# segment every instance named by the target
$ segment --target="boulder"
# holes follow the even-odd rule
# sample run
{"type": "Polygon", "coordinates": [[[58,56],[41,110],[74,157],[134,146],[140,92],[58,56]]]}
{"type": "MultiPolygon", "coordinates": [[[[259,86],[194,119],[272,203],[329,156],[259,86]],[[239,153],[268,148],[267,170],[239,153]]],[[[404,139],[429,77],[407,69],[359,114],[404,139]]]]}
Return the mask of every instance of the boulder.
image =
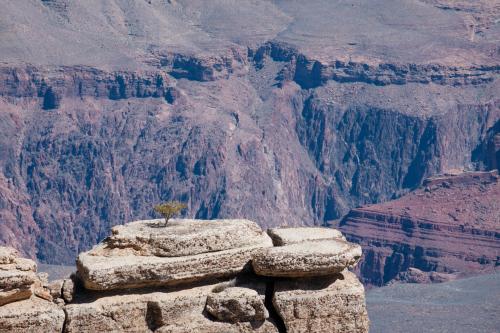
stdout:
{"type": "Polygon", "coordinates": [[[64,311],[54,304],[50,302],[34,297],[34,298],[8,304],[0,307],[0,333],[27,333],[31,332],[58,333],[62,332],[65,318],[64,311]]]}
{"type": "Polygon", "coordinates": [[[335,229],[330,228],[318,227],[299,227],[295,228],[272,228],[267,231],[273,242],[274,246],[281,246],[298,243],[306,241],[316,240],[333,239],[341,239],[345,240],[341,232],[335,229]]]}
{"type": "Polygon", "coordinates": [[[235,323],[235,322],[262,321],[269,317],[268,312],[261,297],[257,291],[249,288],[239,287],[229,287],[220,292],[209,294],[207,299],[206,308],[207,312],[220,321],[235,323]]]}
{"type": "Polygon", "coordinates": [[[79,255],[77,262],[78,273],[86,289],[103,290],[163,286],[234,276],[244,270],[254,254],[265,248],[273,246],[271,240],[265,232],[256,232],[257,224],[244,220],[226,220],[219,226],[217,221],[212,221],[176,220],[173,224],[163,228],[157,227],[155,220],[131,223],[118,229],[117,234],[128,235],[126,239],[133,240],[132,231],[126,229],[130,226],[134,230],[141,229],[141,238],[149,233],[149,239],[156,239],[158,233],[162,233],[164,242],[154,241],[141,247],[145,242],[136,243],[135,247],[124,246],[117,247],[117,242],[112,240],[113,236],[90,251],[79,255]],[[221,234],[220,238],[215,245],[208,244],[218,237],[207,229],[217,229],[221,234]],[[156,250],[162,253],[171,253],[183,254],[179,256],[155,256],[156,250]],[[245,230],[246,236],[238,233],[234,240],[231,235],[239,228],[245,230]],[[172,235],[179,232],[179,238],[183,241],[176,241],[172,235]],[[175,231],[163,231],[172,227],[175,231]],[[203,250],[209,252],[199,253],[203,250]],[[149,255],[139,255],[145,253],[149,255]]]}
{"type": "Polygon", "coordinates": [[[330,275],[340,272],[346,268],[352,267],[357,263],[361,256],[361,246],[338,239],[324,240],[309,241],[277,247],[269,248],[258,252],[253,255],[252,264],[255,272],[259,275],[278,277],[304,277],[330,275]]]}
{"type": "Polygon", "coordinates": [[[315,278],[285,279],[275,281],[275,290],[273,298],[273,304],[277,312],[284,322],[287,333],[324,333],[340,332],[361,333],[368,332],[369,322],[366,310],[364,289],[362,285],[354,274],[346,270],[341,273],[332,276],[315,278]]]}

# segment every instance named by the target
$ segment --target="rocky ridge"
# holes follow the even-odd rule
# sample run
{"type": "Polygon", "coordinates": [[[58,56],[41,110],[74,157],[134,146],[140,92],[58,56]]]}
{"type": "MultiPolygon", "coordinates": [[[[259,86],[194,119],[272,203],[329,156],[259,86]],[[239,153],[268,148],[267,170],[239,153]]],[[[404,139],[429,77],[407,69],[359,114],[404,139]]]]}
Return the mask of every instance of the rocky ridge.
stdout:
{"type": "MultiPolygon", "coordinates": [[[[369,332],[363,287],[355,275],[347,270],[355,265],[361,255],[359,246],[345,241],[341,233],[335,230],[320,228],[274,229],[267,232],[280,238],[276,243],[253,222],[246,220],[221,220],[211,221],[178,219],[170,221],[166,227],[159,227],[161,220],[138,221],[113,228],[111,236],[88,252],[80,254],[77,261],[77,272],[67,279],[40,283],[38,293],[7,299],[8,304],[0,306],[0,332],[198,332],[202,333],[217,332],[369,332]],[[274,249],[279,249],[283,259],[268,270],[260,270],[260,261],[264,255],[273,255],[274,249]],[[317,250],[323,270],[317,270],[318,262],[309,261],[317,250]],[[331,249],[317,248],[320,244],[335,245],[331,249]],[[296,261],[302,263],[297,270],[296,261]],[[41,300],[44,291],[48,296],[41,300]]],[[[7,265],[23,261],[13,249],[1,247],[0,268],[9,274],[18,269],[7,265]]],[[[13,289],[16,285],[10,280],[0,286],[13,289]]]]}

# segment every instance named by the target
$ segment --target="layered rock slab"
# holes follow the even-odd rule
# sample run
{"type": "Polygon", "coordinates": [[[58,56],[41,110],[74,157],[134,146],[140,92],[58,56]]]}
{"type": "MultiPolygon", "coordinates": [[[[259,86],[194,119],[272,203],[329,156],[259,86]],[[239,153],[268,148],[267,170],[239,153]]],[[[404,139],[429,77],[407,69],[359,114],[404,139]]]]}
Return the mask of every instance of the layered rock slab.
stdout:
{"type": "Polygon", "coordinates": [[[36,275],[36,266],[35,262],[29,259],[19,258],[19,253],[14,249],[7,247],[0,247],[0,306],[12,302],[29,298],[33,294],[33,290],[38,279],[36,275]]]}
{"type": "Polygon", "coordinates": [[[475,274],[493,272],[500,264],[500,245],[499,241],[500,229],[500,180],[497,170],[486,172],[470,172],[454,174],[447,174],[426,179],[423,186],[395,200],[354,209],[341,221],[340,227],[350,241],[358,243],[363,247],[364,258],[356,268],[363,283],[380,286],[391,282],[391,280],[407,277],[409,281],[415,281],[411,274],[399,274],[415,268],[428,276],[417,278],[422,281],[441,281],[445,274],[451,274],[448,279],[475,274]],[[439,278],[434,272],[440,273],[439,278]]]}
{"type": "Polygon", "coordinates": [[[77,262],[78,272],[83,281],[85,288],[95,290],[103,290],[146,287],[151,286],[170,285],[233,276],[244,270],[253,255],[265,248],[272,246],[271,239],[253,222],[245,220],[226,220],[222,223],[211,221],[187,220],[177,220],[173,227],[160,228],[156,226],[159,221],[150,220],[132,223],[116,229],[114,235],[90,251],[79,255],[77,262]],[[132,230],[140,230],[139,237],[135,237],[132,230]],[[171,256],[155,256],[151,253],[167,254],[171,256]],[[174,236],[179,233],[179,240],[174,236]],[[238,235],[233,238],[233,232],[238,235]],[[149,243],[146,239],[153,239],[149,243]]]}
{"type": "Polygon", "coordinates": [[[267,230],[268,234],[271,238],[273,242],[274,246],[282,246],[291,244],[300,243],[306,241],[314,240],[337,239],[345,239],[341,232],[335,229],[330,228],[314,227],[301,227],[297,228],[272,228],[267,230]]]}
{"type": "Polygon", "coordinates": [[[105,296],[87,301],[72,304],[65,306],[66,318],[65,333],[80,332],[94,332],[98,331],[117,332],[151,332],[173,321],[188,321],[192,317],[201,316],[206,302],[206,297],[216,285],[206,285],[167,292],[155,292],[105,296]]]}
{"type": "Polygon", "coordinates": [[[160,227],[161,220],[138,221],[118,226],[112,227],[112,236],[107,240],[108,248],[132,249],[136,254],[146,256],[175,257],[227,250],[254,245],[257,239],[262,238],[262,230],[256,223],[245,219],[223,220],[205,220],[183,219],[169,221],[167,227],[160,227]]]}
{"type": "Polygon", "coordinates": [[[6,305],[0,306],[0,333],[25,333],[32,332],[57,333],[62,332],[65,318],[64,311],[56,305],[47,301],[33,297],[34,298],[11,303],[6,305]]]}
{"type": "Polygon", "coordinates": [[[346,270],[341,273],[327,277],[277,280],[275,284],[275,290],[273,298],[273,304],[278,314],[282,318],[288,333],[309,332],[321,333],[344,332],[368,332],[369,322],[365,304],[364,289],[362,285],[354,274],[346,270]]]}
{"type": "Polygon", "coordinates": [[[256,273],[260,275],[275,277],[304,277],[329,275],[338,273],[348,267],[352,267],[357,263],[361,256],[361,246],[347,242],[341,239],[330,239],[326,240],[306,241],[299,243],[284,246],[269,248],[261,251],[255,254],[252,259],[252,265],[256,273]]]}

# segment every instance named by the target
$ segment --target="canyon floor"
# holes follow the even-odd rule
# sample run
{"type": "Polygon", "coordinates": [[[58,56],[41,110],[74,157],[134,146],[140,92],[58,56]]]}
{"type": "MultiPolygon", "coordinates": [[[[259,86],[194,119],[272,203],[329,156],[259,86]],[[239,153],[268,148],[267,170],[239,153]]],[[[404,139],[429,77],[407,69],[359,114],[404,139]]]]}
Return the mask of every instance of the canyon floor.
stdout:
{"type": "Polygon", "coordinates": [[[399,284],[373,289],[367,292],[367,307],[371,323],[370,332],[375,333],[391,332],[398,333],[442,332],[473,333],[498,332],[500,328],[500,319],[498,315],[500,311],[500,272],[490,274],[448,282],[435,284],[399,284]]]}

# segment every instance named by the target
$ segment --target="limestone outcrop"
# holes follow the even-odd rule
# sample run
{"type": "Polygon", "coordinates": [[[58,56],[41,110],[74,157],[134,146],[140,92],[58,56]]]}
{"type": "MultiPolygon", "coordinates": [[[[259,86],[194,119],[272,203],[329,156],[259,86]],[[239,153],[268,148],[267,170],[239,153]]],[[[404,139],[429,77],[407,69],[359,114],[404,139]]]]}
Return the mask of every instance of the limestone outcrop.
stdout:
{"type": "Polygon", "coordinates": [[[268,229],[268,234],[272,239],[274,246],[280,246],[298,243],[311,240],[338,239],[345,239],[341,232],[335,229],[328,228],[310,227],[299,227],[297,228],[274,228],[268,229]]]}
{"type": "Polygon", "coordinates": [[[12,302],[29,298],[33,294],[35,283],[37,281],[36,270],[36,264],[31,260],[18,257],[18,252],[11,248],[1,247],[0,250],[0,306],[12,302]]]}
{"type": "Polygon", "coordinates": [[[327,277],[286,280],[280,280],[275,283],[275,292],[273,298],[273,303],[278,313],[283,319],[287,332],[293,333],[302,332],[328,333],[333,332],[368,332],[369,324],[365,308],[364,288],[355,275],[346,270],[341,273],[327,277]]]}
{"type": "Polygon", "coordinates": [[[300,228],[261,230],[256,223],[246,220],[173,220],[165,227],[159,227],[159,220],[144,220],[113,228],[112,235],[90,251],[80,254],[77,260],[77,272],[66,279],[47,282],[44,277],[36,274],[36,264],[30,260],[20,258],[14,249],[0,248],[1,281],[9,281],[11,290],[20,285],[29,291],[24,300],[9,298],[9,304],[0,306],[0,332],[46,332],[83,333],[108,332],[209,333],[356,332],[369,332],[363,287],[355,275],[347,270],[355,265],[362,254],[359,245],[348,243],[339,231],[322,228],[300,228]]]}
{"type": "Polygon", "coordinates": [[[252,260],[252,264],[255,271],[258,275],[281,277],[295,277],[318,276],[329,275],[341,272],[348,267],[353,267],[357,263],[361,256],[361,246],[339,239],[306,241],[300,243],[270,248],[255,254],[252,260]]]}
{"type": "Polygon", "coordinates": [[[0,332],[20,332],[24,333],[29,332],[62,332],[65,315],[62,309],[53,303],[53,298],[44,277],[36,274],[37,267],[35,262],[29,259],[21,258],[16,250],[6,247],[0,247],[0,332]]]}
{"type": "Polygon", "coordinates": [[[129,224],[124,227],[114,228],[112,236],[88,252],[80,254],[77,261],[78,271],[87,289],[104,290],[179,284],[217,278],[234,276],[243,270],[250,260],[252,255],[272,245],[271,239],[253,222],[246,220],[205,221],[187,220],[172,221],[168,228],[157,227],[161,220],[148,220],[129,224]]]}

